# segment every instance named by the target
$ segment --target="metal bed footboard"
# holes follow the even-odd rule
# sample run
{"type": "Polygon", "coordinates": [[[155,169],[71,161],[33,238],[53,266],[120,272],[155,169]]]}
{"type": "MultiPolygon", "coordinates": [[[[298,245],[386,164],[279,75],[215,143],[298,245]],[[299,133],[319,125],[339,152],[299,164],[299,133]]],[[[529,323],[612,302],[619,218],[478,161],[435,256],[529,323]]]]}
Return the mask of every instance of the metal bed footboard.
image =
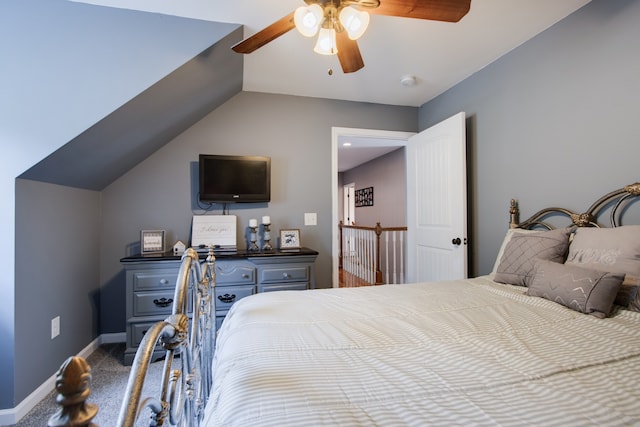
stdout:
{"type": "Polygon", "coordinates": [[[152,425],[183,425],[190,426],[199,424],[211,386],[211,367],[215,337],[215,311],[213,293],[215,284],[214,257],[211,251],[205,264],[201,265],[198,261],[198,253],[191,248],[183,255],[176,286],[172,314],[165,320],[157,323],[146,333],[135,356],[119,416],[117,426],[128,427],[133,426],[138,416],[145,407],[149,407],[154,415],[152,425]],[[145,377],[157,342],[166,350],[161,393],[160,398],[147,398],[141,402],[141,395],[145,377]],[[193,312],[190,320],[188,314],[189,298],[190,294],[193,304],[193,312]],[[179,368],[174,368],[174,364],[179,364],[179,368]],[[179,358],[173,357],[179,354],[179,358]]]}
{"type": "MultiPolygon", "coordinates": [[[[146,332],[136,352],[116,427],[132,427],[145,408],[149,408],[152,414],[149,426],[198,426],[204,415],[204,409],[212,384],[211,370],[215,345],[215,257],[211,248],[204,264],[199,263],[198,252],[189,248],[183,255],[174,293],[174,301],[171,315],[164,320],[156,323],[146,332]],[[148,369],[157,345],[161,345],[166,351],[163,370],[160,396],[143,397],[142,392],[148,369]],[[188,313],[189,301],[194,312],[188,313]]],[[[96,426],[91,421],[98,411],[97,406],[85,402],[90,392],[90,367],[82,357],[74,356],[66,360],[61,367],[56,378],[56,389],[59,394],[57,400],[62,407],[49,421],[49,426],[96,426]]]]}

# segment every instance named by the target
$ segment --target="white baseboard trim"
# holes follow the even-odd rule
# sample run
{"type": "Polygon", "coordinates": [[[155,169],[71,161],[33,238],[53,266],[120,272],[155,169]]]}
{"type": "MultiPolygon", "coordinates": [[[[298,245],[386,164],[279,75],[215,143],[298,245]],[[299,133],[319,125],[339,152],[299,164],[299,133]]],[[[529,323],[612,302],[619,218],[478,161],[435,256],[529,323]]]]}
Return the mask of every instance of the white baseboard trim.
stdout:
{"type": "MultiPolygon", "coordinates": [[[[41,401],[55,388],[56,372],[14,408],[0,410],[0,426],[8,426],[13,425],[20,421],[23,417],[41,401]]],[[[76,355],[86,358],[96,350],[100,345],[105,344],[124,342],[126,341],[126,332],[118,333],[103,334],[94,340],[76,355]]]]}

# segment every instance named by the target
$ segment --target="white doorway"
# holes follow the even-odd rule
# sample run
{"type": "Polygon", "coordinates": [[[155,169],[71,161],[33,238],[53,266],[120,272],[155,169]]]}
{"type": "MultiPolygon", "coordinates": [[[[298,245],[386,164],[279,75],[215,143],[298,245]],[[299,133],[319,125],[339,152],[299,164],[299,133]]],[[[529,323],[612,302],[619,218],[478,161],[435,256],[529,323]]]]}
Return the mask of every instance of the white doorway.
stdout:
{"type": "Polygon", "coordinates": [[[361,137],[401,141],[403,146],[411,148],[407,158],[407,179],[412,182],[407,182],[407,214],[409,253],[409,269],[409,279],[418,280],[458,278],[467,276],[466,160],[465,113],[460,113],[418,134],[413,133],[351,128],[332,128],[332,279],[334,288],[339,286],[339,229],[338,224],[341,218],[339,210],[338,165],[338,147],[342,139],[352,137],[356,138],[361,137]],[[423,242],[419,235],[426,229],[429,233],[445,243],[434,245],[427,241],[423,242]],[[430,206],[447,211],[442,215],[430,215],[433,211],[430,206]],[[446,259],[447,268],[432,268],[446,259]],[[423,269],[417,267],[423,263],[428,266],[429,274],[424,274],[423,269]],[[421,201],[419,204],[414,203],[419,197],[421,201]],[[441,255],[447,252],[447,258],[441,255]]]}
{"type": "MultiPolygon", "coordinates": [[[[344,212],[340,212],[340,189],[338,186],[338,150],[341,140],[348,138],[364,138],[382,141],[388,141],[388,146],[398,147],[405,146],[409,138],[416,134],[411,132],[405,132],[350,128],[333,127],[332,130],[332,168],[331,172],[332,180],[331,184],[332,188],[332,280],[334,288],[339,286],[339,230],[338,225],[340,220],[343,218],[344,212]]],[[[387,142],[381,142],[383,146],[387,142]]]]}

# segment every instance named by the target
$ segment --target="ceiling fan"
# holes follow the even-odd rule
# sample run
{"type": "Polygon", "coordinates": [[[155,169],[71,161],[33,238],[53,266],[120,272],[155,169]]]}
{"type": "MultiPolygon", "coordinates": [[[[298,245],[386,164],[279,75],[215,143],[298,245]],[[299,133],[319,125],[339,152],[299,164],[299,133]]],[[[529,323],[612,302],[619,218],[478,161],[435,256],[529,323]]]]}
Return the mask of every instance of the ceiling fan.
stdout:
{"type": "Polygon", "coordinates": [[[318,34],[318,40],[313,51],[327,55],[337,55],[344,73],[352,73],[365,66],[356,40],[363,34],[369,24],[369,14],[373,14],[450,22],[457,22],[469,12],[471,0],[304,0],[307,5],[299,8],[253,35],[243,40],[232,47],[235,52],[249,54],[296,27],[304,36],[311,37],[318,34]]]}

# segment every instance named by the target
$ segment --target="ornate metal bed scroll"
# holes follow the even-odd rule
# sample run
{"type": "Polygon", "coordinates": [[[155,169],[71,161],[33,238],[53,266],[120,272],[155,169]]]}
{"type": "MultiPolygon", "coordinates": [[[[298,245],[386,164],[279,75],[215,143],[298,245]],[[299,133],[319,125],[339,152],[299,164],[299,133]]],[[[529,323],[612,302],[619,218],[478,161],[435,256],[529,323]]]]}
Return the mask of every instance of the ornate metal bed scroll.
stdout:
{"type": "Polygon", "coordinates": [[[156,423],[151,425],[164,426],[168,416],[169,425],[197,425],[203,414],[204,406],[211,387],[211,367],[216,328],[211,326],[215,318],[213,291],[215,284],[214,261],[213,251],[209,252],[203,273],[196,250],[188,249],[183,256],[174,296],[172,315],[163,321],[157,323],[147,331],[135,356],[117,424],[123,427],[132,426],[141,410],[146,406],[151,407],[156,423]],[[148,398],[140,402],[144,378],[155,347],[158,340],[166,351],[165,364],[163,372],[161,399],[148,398]],[[188,312],[190,282],[192,286],[193,312],[190,326],[188,312]],[[172,364],[177,361],[173,354],[180,354],[181,369],[172,369],[172,364]]]}
{"type": "Polygon", "coordinates": [[[538,226],[548,229],[555,228],[543,220],[552,215],[559,215],[568,217],[571,221],[573,225],[580,227],[590,226],[601,227],[598,219],[605,210],[610,209],[609,217],[610,227],[617,227],[621,225],[621,217],[628,204],[634,201],[636,197],[640,196],[640,181],[609,193],[603,196],[590,206],[586,212],[582,213],[577,213],[568,209],[555,207],[547,208],[539,211],[526,220],[521,222],[519,220],[519,209],[518,202],[514,199],[511,200],[510,214],[510,228],[520,228],[529,229],[538,226]]]}
{"type": "MultiPolygon", "coordinates": [[[[132,427],[143,409],[150,408],[152,413],[150,426],[186,426],[199,425],[212,384],[211,368],[215,343],[215,273],[214,266],[215,258],[211,248],[205,263],[201,265],[196,250],[188,249],[183,256],[176,284],[172,314],[163,321],[157,322],[146,332],[135,355],[117,423],[118,427],[132,427]],[[145,377],[155,348],[158,343],[166,350],[160,398],[148,397],[141,401],[145,377]],[[187,314],[191,299],[193,310],[191,317],[187,314]],[[173,363],[177,363],[181,366],[175,370],[173,363]]],[[[80,357],[70,357],[61,367],[56,380],[57,400],[62,407],[49,421],[49,426],[96,426],[91,421],[98,411],[95,405],[87,404],[85,400],[89,397],[90,369],[85,360],[80,357]]]]}

